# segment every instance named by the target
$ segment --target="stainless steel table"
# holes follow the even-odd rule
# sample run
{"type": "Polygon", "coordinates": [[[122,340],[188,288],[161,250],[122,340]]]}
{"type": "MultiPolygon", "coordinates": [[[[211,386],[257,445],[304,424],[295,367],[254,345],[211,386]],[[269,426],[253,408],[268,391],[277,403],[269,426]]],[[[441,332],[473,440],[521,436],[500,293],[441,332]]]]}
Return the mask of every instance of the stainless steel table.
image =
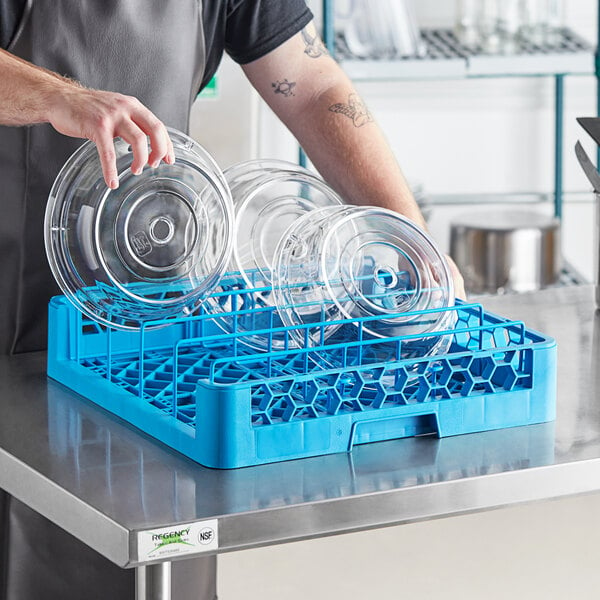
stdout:
{"type": "MultiPolygon", "coordinates": [[[[536,293],[485,299],[485,307],[499,314],[524,320],[528,326],[556,337],[559,351],[557,422],[440,439],[429,436],[358,446],[350,453],[219,472],[198,466],[45,377],[45,355],[41,353],[7,358],[0,360],[0,396],[3,402],[0,423],[0,486],[121,567],[138,567],[138,598],[170,598],[170,561],[154,562],[140,547],[151,531],[214,521],[219,546],[205,551],[218,553],[289,541],[442,517],[525,502],[600,490],[600,316],[594,313],[593,286],[573,286],[536,293]]],[[[198,547],[180,558],[199,556],[203,548],[198,547]]]]}

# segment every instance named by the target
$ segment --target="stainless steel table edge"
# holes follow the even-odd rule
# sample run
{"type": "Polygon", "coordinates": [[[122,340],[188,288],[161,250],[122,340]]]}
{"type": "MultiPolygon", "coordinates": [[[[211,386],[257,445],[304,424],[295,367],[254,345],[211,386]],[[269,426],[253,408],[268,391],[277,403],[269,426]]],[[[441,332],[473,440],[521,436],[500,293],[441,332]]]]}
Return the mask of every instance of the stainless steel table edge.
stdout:
{"type": "Polygon", "coordinates": [[[26,464],[0,448],[0,469],[3,474],[3,489],[16,498],[69,533],[70,533],[119,566],[124,568],[128,563],[131,552],[130,543],[130,532],[116,522],[26,464]]]}
{"type": "MultiPolygon", "coordinates": [[[[543,500],[550,500],[600,491],[600,459],[590,459],[577,462],[532,468],[450,481],[446,481],[340,499],[322,501],[224,516],[219,518],[219,548],[215,552],[191,553],[171,560],[183,560],[209,554],[217,554],[367,530],[495,510],[543,500]]],[[[157,564],[161,561],[137,561],[133,554],[125,567],[135,567],[157,564]]]]}

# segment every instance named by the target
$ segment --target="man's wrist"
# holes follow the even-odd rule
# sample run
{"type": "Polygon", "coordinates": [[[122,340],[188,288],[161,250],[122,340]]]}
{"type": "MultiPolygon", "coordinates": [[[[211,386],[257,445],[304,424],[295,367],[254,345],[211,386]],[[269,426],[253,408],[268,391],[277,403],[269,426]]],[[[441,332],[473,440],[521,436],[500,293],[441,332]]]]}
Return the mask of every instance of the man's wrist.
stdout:
{"type": "Polygon", "coordinates": [[[83,89],[77,84],[65,78],[52,74],[48,74],[44,81],[40,82],[38,91],[39,99],[39,112],[37,116],[39,122],[53,123],[58,113],[62,112],[70,102],[73,94],[83,89]]]}

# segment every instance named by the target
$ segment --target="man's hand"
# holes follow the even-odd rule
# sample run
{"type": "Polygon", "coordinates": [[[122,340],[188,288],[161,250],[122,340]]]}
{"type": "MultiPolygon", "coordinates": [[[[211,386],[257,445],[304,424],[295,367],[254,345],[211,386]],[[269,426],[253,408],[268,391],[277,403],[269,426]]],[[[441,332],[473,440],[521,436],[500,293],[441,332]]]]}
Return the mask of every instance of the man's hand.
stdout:
{"type": "Polygon", "coordinates": [[[115,189],[118,185],[115,150],[113,141],[114,137],[120,137],[132,147],[134,157],[131,167],[133,174],[140,174],[146,163],[156,169],[162,160],[172,165],[175,159],[173,147],[165,126],[154,114],[135,98],[116,93],[91,90],[73,86],[53,99],[48,112],[48,121],[59,132],[72,137],[81,137],[89,139],[96,143],[103,170],[104,179],[109,187],[115,189]],[[147,136],[150,138],[151,150],[149,155],[147,136]]]}
{"type": "Polygon", "coordinates": [[[175,159],[173,147],[165,126],[155,115],[135,98],[116,93],[88,89],[73,81],[29,63],[5,51],[0,49],[0,125],[26,125],[48,122],[60,133],[70,136],[90,139],[97,145],[106,184],[113,189],[119,186],[113,139],[119,137],[132,146],[134,158],[131,167],[133,174],[139,174],[147,163],[156,168],[162,161],[173,163],[175,159]],[[151,153],[147,147],[150,138],[151,153]]]}

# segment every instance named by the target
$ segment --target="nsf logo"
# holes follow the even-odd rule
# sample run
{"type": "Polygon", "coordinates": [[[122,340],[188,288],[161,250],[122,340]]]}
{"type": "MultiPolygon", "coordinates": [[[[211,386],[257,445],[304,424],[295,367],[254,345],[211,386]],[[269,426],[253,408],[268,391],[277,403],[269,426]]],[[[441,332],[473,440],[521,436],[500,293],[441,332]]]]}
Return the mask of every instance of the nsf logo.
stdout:
{"type": "Polygon", "coordinates": [[[215,538],[215,532],[213,528],[209,527],[204,527],[198,534],[198,540],[201,544],[206,545],[210,544],[215,538]]]}

